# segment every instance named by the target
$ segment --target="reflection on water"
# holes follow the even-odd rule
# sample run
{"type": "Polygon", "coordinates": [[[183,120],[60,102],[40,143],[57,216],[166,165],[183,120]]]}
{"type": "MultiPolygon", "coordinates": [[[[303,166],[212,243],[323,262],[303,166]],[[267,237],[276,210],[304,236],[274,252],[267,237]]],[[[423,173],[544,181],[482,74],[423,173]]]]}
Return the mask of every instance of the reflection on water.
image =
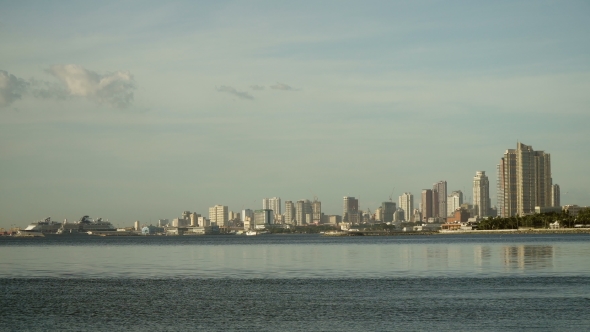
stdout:
{"type": "Polygon", "coordinates": [[[590,275],[590,267],[586,259],[590,254],[590,242],[585,238],[549,237],[540,239],[530,238],[518,238],[519,242],[511,243],[507,239],[499,237],[485,237],[486,241],[459,241],[455,238],[439,237],[433,240],[421,238],[337,239],[327,239],[316,237],[284,237],[279,244],[275,237],[270,236],[265,239],[247,240],[243,238],[215,238],[200,242],[187,242],[179,245],[169,240],[148,240],[161,242],[125,244],[124,239],[117,245],[89,245],[85,244],[44,246],[35,244],[14,246],[0,245],[0,277],[126,277],[149,278],[157,277],[204,278],[377,278],[461,276],[480,277],[507,275],[590,275]]]}
{"type": "Polygon", "coordinates": [[[528,270],[547,269],[553,267],[554,247],[546,245],[521,245],[517,246],[506,246],[502,248],[503,250],[504,265],[507,270],[517,269],[522,270],[526,269],[528,270]]]}

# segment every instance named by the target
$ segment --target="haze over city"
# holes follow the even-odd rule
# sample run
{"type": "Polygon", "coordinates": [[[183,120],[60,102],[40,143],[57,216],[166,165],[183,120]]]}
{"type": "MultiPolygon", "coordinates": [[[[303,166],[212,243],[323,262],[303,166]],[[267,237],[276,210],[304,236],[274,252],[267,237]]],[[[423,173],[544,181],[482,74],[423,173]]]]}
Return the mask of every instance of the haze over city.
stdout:
{"type": "Polygon", "coordinates": [[[284,201],[318,197],[326,214],[341,214],[343,195],[359,198],[359,209],[375,209],[392,194],[395,202],[404,191],[413,193],[418,204],[420,191],[444,179],[450,191],[463,190],[469,200],[475,171],[485,171],[490,179],[492,205],[496,204],[496,166],[506,150],[515,148],[517,140],[551,155],[552,178],[561,188],[561,204],[590,205],[590,178],[586,174],[590,160],[590,92],[590,3],[582,1],[498,1],[487,3],[444,1],[391,2],[301,1],[293,3],[218,1],[189,2],[103,1],[99,3],[51,1],[3,2],[0,24],[0,227],[22,226],[49,216],[56,220],[73,220],[85,215],[107,218],[116,225],[130,225],[135,219],[148,224],[162,218],[176,218],[185,209],[206,215],[210,205],[223,204],[233,211],[261,208],[262,198],[278,196],[284,201]]]}

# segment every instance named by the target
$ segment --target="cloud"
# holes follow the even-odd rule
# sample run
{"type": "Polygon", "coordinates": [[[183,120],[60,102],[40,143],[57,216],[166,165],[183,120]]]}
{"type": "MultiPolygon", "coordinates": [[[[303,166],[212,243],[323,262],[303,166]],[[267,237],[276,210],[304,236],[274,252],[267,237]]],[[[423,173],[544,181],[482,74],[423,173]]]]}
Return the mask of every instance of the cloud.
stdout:
{"type": "Polygon", "coordinates": [[[278,82],[274,85],[269,86],[273,89],[279,90],[290,91],[297,91],[300,89],[296,89],[288,85],[283,83],[278,82]]]}
{"type": "Polygon", "coordinates": [[[101,104],[105,103],[115,107],[123,108],[129,106],[133,100],[133,91],[135,87],[133,76],[128,71],[119,71],[105,75],[101,75],[93,71],[86,69],[79,65],[70,64],[66,65],[54,65],[46,71],[61,81],[65,86],[70,96],[80,96],[101,104]]]}
{"type": "Polygon", "coordinates": [[[71,97],[80,96],[101,104],[107,104],[113,107],[123,108],[129,106],[133,100],[133,92],[135,85],[133,77],[129,72],[119,71],[110,74],[102,75],[78,65],[68,64],[70,65],[54,65],[46,71],[58,79],[58,82],[50,82],[33,78],[26,80],[17,77],[3,70],[0,70],[0,107],[5,107],[26,95],[31,95],[36,98],[65,100],[71,97]]]}
{"type": "Polygon", "coordinates": [[[221,87],[215,89],[220,92],[225,92],[236,96],[242,99],[247,99],[252,100],[255,98],[247,92],[243,91],[245,92],[238,91],[234,88],[229,86],[219,86],[221,87]]]}
{"type": "Polygon", "coordinates": [[[11,105],[15,100],[21,99],[22,95],[26,93],[28,89],[28,83],[24,80],[13,75],[4,70],[0,70],[0,107],[5,107],[11,105]]]}
{"type": "Polygon", "coordinates": [[[257,90],[258,91],[263,90],[266,88],[263,86],[256,85],[252,85],[249,87],[253,90],[257,90]]]}

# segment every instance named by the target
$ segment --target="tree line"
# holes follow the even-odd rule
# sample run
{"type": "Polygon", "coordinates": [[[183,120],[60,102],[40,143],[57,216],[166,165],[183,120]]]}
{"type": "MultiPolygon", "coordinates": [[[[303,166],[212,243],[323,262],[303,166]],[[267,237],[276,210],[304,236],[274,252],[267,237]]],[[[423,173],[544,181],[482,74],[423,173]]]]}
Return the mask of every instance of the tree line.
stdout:
{"type": "Polygon", "coordinates": [[[560,227],[565,228],[571,228],[578,224],[590,224],[590,208],[580,210],[580,211],[576,216],[572,215],[565,211],[559,212],[552,212],[537,214],[522,216],[514,216],[505,218],[501,217],[490,217],[479,222],[478,229],[483,230],[510,229],[518,229],[519,227],[544,228],[550,228],[549,224],[559,221],[560,227]]]}

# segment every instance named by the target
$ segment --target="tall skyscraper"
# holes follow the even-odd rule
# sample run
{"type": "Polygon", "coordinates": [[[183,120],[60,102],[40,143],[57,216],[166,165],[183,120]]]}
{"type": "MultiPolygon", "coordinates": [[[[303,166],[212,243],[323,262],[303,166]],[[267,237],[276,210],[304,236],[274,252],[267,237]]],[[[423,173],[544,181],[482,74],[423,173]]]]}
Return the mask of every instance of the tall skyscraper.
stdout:
{"type": "Polygon", "coordinates": [[[433,198],[432,202],[433,206],[433,217],[440,218],[447,218],[447,181],[439,181],[433,185],[433,198]]]}
{"type": "Polygon", "coordinates": [[[293,224],[296,219],[295,216],[295,206],[292,201],[286,201],[285,204],[285,212],[284,217],[285,215],[284,222],[284,223],[289,224],[293,224]]]}
{"type": "Polygon", "coordinates": [[[554,184],[552,187],[551,198],[551,206],[554,207],[559,207],[561,206],[560,201],[560,188],[558,184],[554,184]]]}
{"type": "Polygon", "coordinates": [[[321,209],[321,203],[319,200],[315,199],[314,200],[311,205],[312,205],[312,223],[316,223],[317,224],[321,223],[322,220],[321,219],[322,214],[321,209]]]}
{"type": "Polygon", "coordinates": [[[477,171],[475,176],[473,180],[473,210],[475,214],[480,217],[488,216],[491,205],[489,194],[489,182],[488,178],[485,174],[485,171],[477,171]]]}
{"type": "Polygon", "coordinates": [[[396,211],[396,203],[389,201],[385,201],[387,202],[382,202],[381,209],[381,221],[386,222],[393,222],[394,218],[394,215],[396,211]]]}
{"type": "Polygon", "coordinates": [[[298,200],[296,203],[296,208],[295,206],[296,211],[295,216],[297,226],[301,226],[305,224],[305,200],[298,200]]]}
{"type": "Polygon", "coordinates": [[[217,226],[222,227],[229,226],[228,223],[228,208],[227,206],[219,205],[215,205],[214,207],[210,207],[209,210],[209,218],[211,223],[215,223],[217,226]]]}
{"type": "Polygon", "coordinates": [[[404,209],[404,219],[407,221],[416,221],[412,219],[414,211],[414,199],[413,194],[409,193],[403,193],[399,198],[399,206],[403,211],[404,209]]]}
{"type": "Polygon", "coordinates": [[[458,190],[456,190],[451,193],[447,198],[447,212],[448,216],[453,216],[456,209],[460,208],[463,203],[463,195],[462,191],[458,190]]]}
{"type": "Polygon", "coordinates": [[[347,196],[343,198],[343,215],[342,217],[344,222],[348,222],[357,223],[359,222],[358,201],[356,198],[347,196]]]}
{"type": "Polygon", "coordinates": [[[521,143],[517,143],[517,149],[510,149],[506,151],[497,168],[498,174],[498,207],[500,215],[504,217],[534,213],[535,206],[544,207],[552,205],[551,199],[552,185],[550,154],[540,151],[534,151],[531,147],[521,143]]]}
{"type": "Polygon", "coordinates": [[[264,198],[263,201],[263,209],[268,209],[273,210],[274,216],[281,215],[281,201],[280,197],[274,197],[272,198],[264,198]]]}
{"type": "Polygon", "coordinates": [[[422,220],[423,220],[427,221],[428,219],[433,217],[433,191],[430,189],[424,189],[422,190],[421,199],[421,212],[422,220]]]}

